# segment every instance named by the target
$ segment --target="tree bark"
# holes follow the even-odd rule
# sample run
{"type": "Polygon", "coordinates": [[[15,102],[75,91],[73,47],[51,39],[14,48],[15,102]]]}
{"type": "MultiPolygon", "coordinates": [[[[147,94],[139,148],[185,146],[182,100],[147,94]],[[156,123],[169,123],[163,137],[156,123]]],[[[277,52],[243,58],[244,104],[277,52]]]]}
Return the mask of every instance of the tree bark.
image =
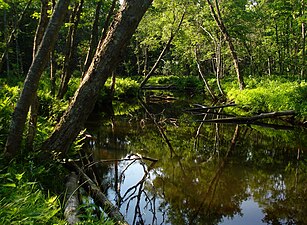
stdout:
{"type": "Polygon", "coordinates": [[[235,69],[237,76],[238,81],[240,90],[243,90],[245,87],[245,85],[243,77],[240,70],[238,57],[234,46],[231,38],[225,26],[221,17],[218,5],[218,2],[215,0],[216,12],[215,11],[214,7],[210,0],[207,0],[212,16],[217,24],[219,28],[226,40],[227,41],[230,52],[233,59],[235,69]]]}
{"type": "MultiPolygon", "coordinates": [[[[35,138],[37,127],[37,121],[39,106],[39,102],[38,97],[36,92],[35,96],[32,103],[31,102],[30,111],[29,125],[28,129],[27,142],[26,147],[27,151],[32,151],[33,149],[34,138],[35,138]]],[[[48,17],[48,0],[41,0],[40,20],[35,34],[33,48],[33,60],[35,57],[35,55],[39,46],[41,42],[49,20],[48,17]]]]}
{"type": "Polygon", "coordinates": [[[53,49],[50,53],[50,79],[51,91],[51,95],[54,96],[55,96],[56,92],[56,79],[57,79],[56,77],[57,65],[55,57],[55,50],[53,49]]]}
{"type": "Polygon", "coordinates": [[[78,187],[78,177],[76,173],[75,172],[71,172],[66,183],[66,193],[67,198],[66,199],[66,203],[64,209],[64,216],[66,219],[69,225],[72,225],[77,223],[80,222],[79,218],[77,217],[79,204],[78,192],[79,194],[78,187]]]}
{"type": "Polygon", "coordinates": [[[66,112],[65,112],[50,138],[46,140],[42,147],[42,149],[49,152],[53,151],[66,153],[73,142],[83,127],[84,123],[93,109],[100,90],[103,86],[105,82],[119,62],[122,49],[126,46],[137,27],[142,17],[150,5],[153,0],[126,0],[123,3],[119,12],[118,12],[109,28],[106,38],[100,43],[92,62],[72,100],[66,112]]]}
{"type": "Polygon", "coordinates": [[[14,110],[10,127],[9,133],[6,144],[5,149],[5,154],[7,158],[11,158],[15,156],[18,151],[21,144],[23,131],[24,129],[26,120],[30,105],[32,103],[38,88],[38,84],[42,73],[48,60],[50,51],[53,47],[57,38],[58,33],[65,16],[69,4],[69,0],[59,0],[56,6],[48,25],[43,38],[31,65],[25,80],[23,89],[20,97],[14,110]]]}

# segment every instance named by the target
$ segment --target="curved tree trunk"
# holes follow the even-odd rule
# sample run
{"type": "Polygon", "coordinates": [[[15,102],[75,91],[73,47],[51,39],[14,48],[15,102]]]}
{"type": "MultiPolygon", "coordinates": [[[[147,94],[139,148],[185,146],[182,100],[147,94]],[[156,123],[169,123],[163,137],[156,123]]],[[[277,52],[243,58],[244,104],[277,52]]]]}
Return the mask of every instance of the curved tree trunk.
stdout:
{"type": "Polygon", "coordinates": [[[46,140],[41,149],[49,152],[54,151],[62,153],[66,153],[73,142],[83,127],[83,126],[89,115],[93,109],[100,90],[120,60],[119,56],[121,55],[122,49],[126,46],[136,29],[142,17],[150,5],[153,0],[125,0],[121,9],[114,19],[109,28],[106,38],[102,41],[101,41],[91,64],[74,96],[66,112],[65,112],[50,138],[46,140]]]}
{"type": "Polygon", "coordinates": [[[14,110],[10,127],[9,133],[6,144],[5,149],[5,154],[7,158],[11,158],[15,156],[19,149],[21,144],[23,132],[30,105],[32,104],[34,98],[35,98],[38,87],[38,83],[48,61],[50,51],[53,47],[57,38],[58,33],[65,16],[69,4],[69,0],[59,0],[56,6],[48,25],[43,38],[35,56],[30,67],[24,83],[24,86],[20,97],[14,110]]]}

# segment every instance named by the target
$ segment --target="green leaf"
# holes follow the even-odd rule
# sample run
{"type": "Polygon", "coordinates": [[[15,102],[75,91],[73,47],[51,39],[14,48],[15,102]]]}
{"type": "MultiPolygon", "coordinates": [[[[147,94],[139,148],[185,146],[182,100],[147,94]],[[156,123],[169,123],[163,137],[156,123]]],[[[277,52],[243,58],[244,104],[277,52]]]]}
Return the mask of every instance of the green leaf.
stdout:
{"type": "Polygon", "coordinates": [[[22,178],[24,174],[24,172],[20,174],[16,174],[15,177],[19,182],[22,178]]]}
{"type": "Polygon", "coordinates": [[[8,187],[14,187],[15,189],[16,185],[15,183],[6,183],[8,184],[4,184],[1,186],[8,187]]]}

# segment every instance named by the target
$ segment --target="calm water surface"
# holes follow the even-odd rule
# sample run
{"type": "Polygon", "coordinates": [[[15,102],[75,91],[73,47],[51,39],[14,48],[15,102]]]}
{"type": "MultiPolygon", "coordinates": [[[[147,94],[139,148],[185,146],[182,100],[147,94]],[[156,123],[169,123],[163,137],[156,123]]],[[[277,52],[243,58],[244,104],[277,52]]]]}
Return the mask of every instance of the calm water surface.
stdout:
{"type": "Polygon", "coordinates": [[[307,224],[307,163],[305,154],[306,148],[306,131],[299,129],[289,130],[279,130],[257,126],[216,124],[201,124],[198,120],[202,119],[204,115],[194,116],[182,110],[190,107],[189,103],[182,101],[163,103],[140,103],[133,105],[115,104],[113,116],[89,123],[88,130],[97,139],[91,143],[96,161],[104,160],[98,166],[108,198],[119,207],[129,224],[170,224],[174,225],[189,224],[222,224],[226,225],[255,224],[307,224]]]}

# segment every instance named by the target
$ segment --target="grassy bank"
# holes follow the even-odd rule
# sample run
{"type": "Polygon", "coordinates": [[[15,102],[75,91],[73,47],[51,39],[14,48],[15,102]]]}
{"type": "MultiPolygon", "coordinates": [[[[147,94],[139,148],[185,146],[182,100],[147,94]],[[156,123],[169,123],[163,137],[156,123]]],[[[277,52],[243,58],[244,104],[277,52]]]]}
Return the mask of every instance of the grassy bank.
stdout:
{"type": "Polygon", "coordinates": [[[269,77],[263,78],[259,79],[252,78],[246,79],[246,88],[242,91],[238,90],[237,84],[233,82],[226,83],[224,87],[227,94],[228,99],[235,102],[239,107],[235,109],[237,114],[243,115],[247,115],[264,112],[269,112],[289,110],[294,110],[297,114],[297,118],[301,121],[305,121],[307,118],[307,83],[304,81],[291,81],[287,79],[283,78],[275,77],[269,77]]]}

